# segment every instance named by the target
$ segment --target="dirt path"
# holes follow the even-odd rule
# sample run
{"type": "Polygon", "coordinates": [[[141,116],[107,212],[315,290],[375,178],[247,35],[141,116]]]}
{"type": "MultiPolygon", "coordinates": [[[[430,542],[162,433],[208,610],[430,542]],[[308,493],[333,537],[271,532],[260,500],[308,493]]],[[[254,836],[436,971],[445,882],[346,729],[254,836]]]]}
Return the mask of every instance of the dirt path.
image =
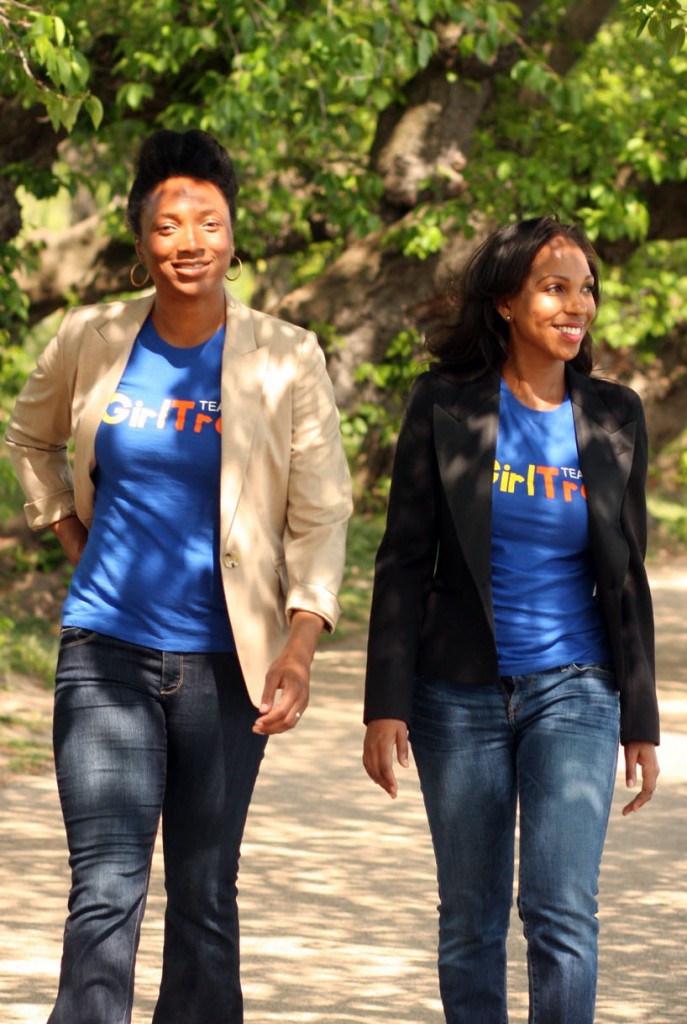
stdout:
{"type": "MultiPolygon", "coordinates": [[[[404,774],[400,799],[393,804],[367,780],[360,764],[360,709],[363,654],[360,641],[327,644],[318,657],[313,702],[298,730],[271,743],[248,823],[241,872],[242,941],[247,1024],[441,1024],[435,970],[436,901],[433,860],[414,769],[404,774]]],[[[687,561],[652,568],[659,638],[659,678],[664,730],[661,787],[651,806],[629,820],[619,816],[626,795],[620,774],[603,870],[601,964],[597,1024],[686,1024],[687,959],[684,951],[687,921],[687,561]]],[[[67,887],[64,840],[52,775],[6,777],[0,791],[0,1016],[1,1024],[43,1024],[49,1012],[56,982],[67,887]]],[[[158,978],[162,905],[160,871],[157,859],[139,959],[135,1024],[149,1022],[158,978]]],[[[510,942],[512,1022],[526,1021],[526,984],[519,924],[514,920],[510,942]]],[[[49,696],[18,691],[5,700],[30,700],[41,729],[49,728],[49,696]]]]}

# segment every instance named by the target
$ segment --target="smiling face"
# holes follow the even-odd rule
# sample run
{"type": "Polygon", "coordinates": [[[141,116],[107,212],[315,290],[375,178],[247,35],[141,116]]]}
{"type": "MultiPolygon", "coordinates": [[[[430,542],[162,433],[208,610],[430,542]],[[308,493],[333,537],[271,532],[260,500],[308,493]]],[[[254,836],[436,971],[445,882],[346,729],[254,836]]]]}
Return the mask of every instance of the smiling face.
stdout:
{"type": "Polygon", "coordinates": [[[183,177],[172,177],[162,182],[148,194],[141,213],[141,235],[136,241],[136,250],[139,258],[149,271],[160,299],[198,298],[223,293],[224,279],[234,252],[231,218],[227,203],[221,192],[210,182],[183,177]]]}
{"type": "Polygon", "coordinates": [[[595,316],[594,279],[584,252],[573,242],[562,236],[557,236],[541,248],[535,257],[521,289],[515,296],[504,299],[497,305],[497,310],[509,323],[509,360],[522,369],[542,367],[555,362],[567,362],[577,355],[584,337],[595,316]]]}

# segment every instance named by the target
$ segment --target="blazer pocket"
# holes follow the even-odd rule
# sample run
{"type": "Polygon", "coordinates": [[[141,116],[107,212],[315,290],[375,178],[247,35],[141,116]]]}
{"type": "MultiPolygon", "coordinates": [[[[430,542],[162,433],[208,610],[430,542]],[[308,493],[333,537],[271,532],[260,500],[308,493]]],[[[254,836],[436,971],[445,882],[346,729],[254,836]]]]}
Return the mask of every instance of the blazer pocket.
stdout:
{"type": "Polygon", "coordinates": [[[276,573],[280,589],[283,597],[286,598],[289,590],[289,582],[285,559],[282,557],[273,563],[275,573],[276,573]]]}
{"type": "Polygon", "coordinates": [[[459,595],[465,593],[467,588],[457,583],[447,583],[435,578],[432,582],[430,589],[430,597],[432,594],[443,595],[459,595]]]}

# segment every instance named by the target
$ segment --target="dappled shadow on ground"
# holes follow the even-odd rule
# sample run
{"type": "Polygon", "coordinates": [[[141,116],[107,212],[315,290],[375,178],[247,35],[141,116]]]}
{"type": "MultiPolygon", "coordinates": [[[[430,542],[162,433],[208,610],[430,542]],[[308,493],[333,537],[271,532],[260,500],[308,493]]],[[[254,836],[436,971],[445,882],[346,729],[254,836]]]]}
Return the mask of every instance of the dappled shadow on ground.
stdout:
{"type": "MultiPolygon", "coordinates": [[[[244,987],[247,1024],[441,1024],[435,967],[436,905],[434,864],[415,771],[402,772],[401,794],[395,803],[367,780],[360,759],[363,730],[360,720],[364,656],[359,642],[325,644],[318,658],[311,707],[294,733],[271,740],[247,826],[240,879],[244,987]]],[[[627,820],[619,812],[627,797],[620,773],[601,882],[601,967],[597,1024],[684,1024],[687,971],[684,952],[687,899],[687,678],[684,588],[669,584],[674,575],[656,586],[665,742],[661,750],[664,769],[659,793],[649,808],[627,820]]],[[[0,1019],[6,1024],[40,1024],[48,1015],[55,989],[67,885],[66,858],[54,782],[48,777],[14,779],[0,791],[0,1019]]],[[[158,855],[139,958],[135,1024],[149,1022],[159,975],[163,898],[158,855]]],[[[511,1020],[519,1024],[528,1018],[523,942],[515,915],[510,942],[511,1020]]]]}
{"type": "MultiPolygon", "coordinates": [[[[687,1018],[687,962],[684,949],[687,912],[687,779],[682,785],[666,778],[651,808],[628,820],[620,818],[620,810],[625,798],[620,779],[601,880],[601,929],[600,977],[597,1020],[606,1024],[658,1024],[684,1022],[687,1018]]],[[[687,753],[687,743],[682,743],[682,754],[687,753]]]]}

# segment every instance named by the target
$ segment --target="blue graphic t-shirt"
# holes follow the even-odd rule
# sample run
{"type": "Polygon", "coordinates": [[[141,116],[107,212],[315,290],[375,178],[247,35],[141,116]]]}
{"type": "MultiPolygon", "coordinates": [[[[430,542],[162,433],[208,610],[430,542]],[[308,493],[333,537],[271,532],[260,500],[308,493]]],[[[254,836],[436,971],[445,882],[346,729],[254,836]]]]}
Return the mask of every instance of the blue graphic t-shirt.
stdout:
{"type": "Polygon", "coordinates": [[[169,651],[226,651],[234,648],[222,587],[219,557],[220,458],[221,430],[220,388],[224,327],[201,345],[181,349],[162,341],[149,318],[140,331],[119,386],[104,414],[96,435],[95,510],[87,546],[73,577],[63,613],[63,624],[85,627],[130,642],[169,651]]]}
{"type": "Polygon", "coordinates": [[[611,656],[606,632],[594,594],[595,581],[590,552],[586,495],[579,463],[571,402],[568,396],[558,408],[550,411],[533,410],[519,402],[502,380],[493,492],[492,553],[492,585],[500,672],[505,675],[535,672],[574,662],[609,661],[611,656]]]}

